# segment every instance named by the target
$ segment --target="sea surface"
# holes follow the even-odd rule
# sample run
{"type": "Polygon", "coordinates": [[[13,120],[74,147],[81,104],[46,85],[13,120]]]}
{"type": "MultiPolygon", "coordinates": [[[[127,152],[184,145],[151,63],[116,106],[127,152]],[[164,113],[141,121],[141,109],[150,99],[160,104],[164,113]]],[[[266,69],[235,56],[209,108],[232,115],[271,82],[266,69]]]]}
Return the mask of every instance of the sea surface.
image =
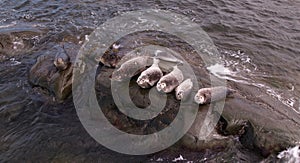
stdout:
{"type": "Polygon", "coordinates": [[[274,100],[278,101],[300,115],[300,1],[296,0],[207,0],[196,1],[192,0],[177,1],[173,0],[134,1],[120,0],[0,0],[0,150],[0,161],[30,159],[61,161],[70,159],[76,161],[108,160],[108,162],[127,160],[132,161],[150,161],[158,162],[162,160],[169,161],[175,160],[181,153],[187,161],[204,161],[210,158],[205,153],[166,151],[161,154],[146,156],[126,156],[111,151],[97,144],[85,131],[78,119],[73,105],[69,103],[56,105],[46,92],[36,91],[28,82],[28,72],[38,56],[51,51],[51,46],[42,46],[48,42],[72,41],[82,43],[93,30],[108,20],[123,13],[130,11],[149,9],[161,9],[184,15],[200,25],[205,32],[209,35],[219,51],[219,62],[214,65],[207,65],[207,70],[217,77],[242,85],[258,88],[274,100]],[[225,71],[218,71],[220,67],[225,67],[225,71]]]}

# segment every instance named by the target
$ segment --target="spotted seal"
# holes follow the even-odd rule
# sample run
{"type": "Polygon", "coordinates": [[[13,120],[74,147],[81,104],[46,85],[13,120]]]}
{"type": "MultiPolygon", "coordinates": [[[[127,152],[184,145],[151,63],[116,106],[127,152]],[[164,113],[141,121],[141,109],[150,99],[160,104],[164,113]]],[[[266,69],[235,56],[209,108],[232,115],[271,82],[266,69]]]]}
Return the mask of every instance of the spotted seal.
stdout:
{"type": "Polygon", "coordinates": [[[115,71],[114,72],[112,76],[112,80],[118,81],[127,80],[125,79],[130,79],[131,77],[136,75],[146,69],[147,64],[148,62],[149,56],[139,56],[134,58],[133,58],[125,62],[115,71]]]}
{"type": "Polygon", "coordinates": [[[232,95],[236,91],[223,86],[216,86],[218,87],[204,88],[199,89],[194,98],[194,101],[198,104],[209,104],[207,103],[218,101],[223,99],[227,97],[228,96],[232,95]]]}
{"type": "Polygon", "coordinates": [[[193,85],[193,84],[191,80],[192,79],[187,79],[181,83],[178,87],[176,87],[175,91],[175,95],[177,100],[184,100],[188,97],[191,92],[193,85]]]}
{"type": "Polygon", "coordinates": [[[136,75],[147,69],[147,67],[153,65],[154,60],[158,61],[159,59],[158,65],[164,72],[168,72],[175,65],[181,64],[184,62],[183,61],[171,55],[166,52],[161,52],[163,51],[157,50],[155,51],[155,55],[150,55],[148,51],[144,49],[138,49],[129,54],[129,59],[123,63],[120,64],[120,67],[115,70],[112,76],[112,80],[119,81],[120,81],[132,78],[131,77],[136,75]],[[138,51],[139,54],[134,54],[138,51]],[[143,55],[140,54],[145,54],[143,55]]]}
{"type": "Polygon", "coordinates": [[[176,66],[174,66],[172,71],[161,78],[158,82],[156,87],[159,92],[169,93],[173,91],[184,79],[184,77],[182,71],[178,68],[177,64],[176,66]]]}
{"type": "Polygon", "coordinates": [[[137,80],[137,84],[141,87],[144,88],[148,88],[153,86],[163,75],[163,73],[158,64],[159,63],[159,59],[154,57],[152,66],[147,69],[141,73],[137,80]]]}

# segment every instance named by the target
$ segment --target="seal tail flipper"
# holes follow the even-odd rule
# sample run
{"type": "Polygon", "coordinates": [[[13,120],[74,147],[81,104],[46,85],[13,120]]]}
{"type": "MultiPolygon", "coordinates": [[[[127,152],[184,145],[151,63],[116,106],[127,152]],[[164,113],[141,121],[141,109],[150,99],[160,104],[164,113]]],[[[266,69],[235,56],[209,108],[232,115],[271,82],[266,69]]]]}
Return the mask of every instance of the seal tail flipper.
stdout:
{"type": "Polygon", "coordinates": [[[157,58],[164,61],[170,62],[183,64],[183,61],[175,57],[176,58],[171,58],[175,56],[171,55],[172,57],[169,56],[169,57],[161,55],[158,54],[162,53],[164,52],[160,50],[156,50],[154,55],[155,56],[150,58],[157,58]]]}

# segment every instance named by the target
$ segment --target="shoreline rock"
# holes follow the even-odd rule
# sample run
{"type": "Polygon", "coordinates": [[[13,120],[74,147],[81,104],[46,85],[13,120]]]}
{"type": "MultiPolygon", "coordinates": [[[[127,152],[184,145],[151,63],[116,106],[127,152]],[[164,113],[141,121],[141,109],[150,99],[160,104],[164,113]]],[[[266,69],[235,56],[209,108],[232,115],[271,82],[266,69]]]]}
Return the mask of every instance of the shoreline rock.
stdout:
{"type": "MultiPolygon", "coordinates": [[[[270,155],[275,154],[291,146],[295,146],[300,140],[300,115],[294,113],[291,109],[284,106],[262,92],[257,88],[230,82],[229,86],[239,91],[239,95],[229,99],[226,102],[221,117],[224,121],[224,126],[218,127],[214,130],[206,141],[199,141],[198,135],[202,118],[208,110],[208,105],[199,106],[199,113],[192,127],[179,143],[184,147],[194,150],[225,150],[236,144],[237,140],[245,148],[255,151],[259,151],[262,156],[266,157],[270,155]],[[262,96],[259,99],[257,93],[262,96]],[[246,95],[247,98],[242,97],[246,95]]],[[[168,96],[169,102],[165,111],[166,115],[162,116],[156,121],[137,122],[127,117],[118,111],[111,98],[110,83],[109,78],[113,69],[100,66],[100,70],[96,80],[96,88],[100,101],[105,101],[105,113],[114,125],[126,131],[138,134],[152,133],[162,129],[172,122],[177,108],[179,104],[174,95],[168,96]]],[[[71,57],[72,65],[67,69],[63,71],[58,71],[53,64],[54,54],[50,54],[41,56],[37,59],[37,63],[33,66],[30,72],[29,79],[33,85],[37,85],[45,88],[54,94],[59,103],[71,94],[72,85],[71,80],[73,63],[78,51],[78,45],[71,43],[65,43],[59,47],[64,49],[67,55],[71,57]]],[[[184,58],[193,68],[198,79],[200,87],[210,87],[209,75],[206,69],[200,66],[202,63],[198,57],[199,63],[195,62],[196,59],[185,53],[187,52],[182,52],[184,58]]],[[[136,85],[132,85],[132,99],[136,105],[147,107],[149,100],[147,94],[136,85]]],[[[129,49],[124,50],[129,52],[129,49]]]]}
{"type": "Polygon", "coordinates": [[[72,79],[73,67],[77,53],[80,47],[73,43],[69,43],[67,42],[60,45],[54,45],[53,51],[49,52],[38,57],[36,63],[32,67],[29,72],[29,82],[34,86],[38,86],[46,89],[52,93],[57,101],[62,102],[71,94],[72,88],[72,79]],[[55,57],[59,53],[63,53],[71,58],[71,65],[66,69],[62,71],[55,67],[54,62],[55,57]]]}

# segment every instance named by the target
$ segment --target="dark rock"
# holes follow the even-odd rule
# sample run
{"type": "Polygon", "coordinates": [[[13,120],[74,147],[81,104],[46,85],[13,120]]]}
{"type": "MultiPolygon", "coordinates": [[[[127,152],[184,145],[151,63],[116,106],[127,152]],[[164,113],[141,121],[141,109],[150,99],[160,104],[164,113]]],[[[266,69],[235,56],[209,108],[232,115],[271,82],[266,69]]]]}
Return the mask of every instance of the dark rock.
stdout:
{"type": "MultiPolygon", "coordinates": [[[[237,96],[234,98],[226,101],[222,116],[226,121],[226,129],[222,133],[227,136],[222,138],[222,136],[212,141],[220,140],[217,144],[221,146],[223,145],[224,150],[229,147],[233,141],[230,135],[237,137],[242,145],[246,148],[251,150],[258,151],[261,155],[265,157],[271,154],[275,154],[289,147],[297,145],[300,139],[300,133],[299,126],[300,119],[299,115],[295,114],[289,117],[286,115],[294,111],[284,106],[273,108],[265,105],[259,104],[237,96]],[[279,112],[278,108],[282,110],[279,112]],[[230,144],[223,144],[226,142],[230,144]]],[[[197,138],[199,132],[195,128],[201,127],[202,123],[197,120],[204,118],[198,115],[196,121],[194,122],[194,129],[192,128],[183,139],[183,144],[193,149],[202,150],[207,147],[205,143],[198,143],[197,138]]],[[[207,106],[200,106],[200,115],[207,106]]],[[[211,145],[213,142],[208,141],[207,145],[211,145]]]]}
{"type": "MultiPolygon", "coordinates": [[[[269,103],[273,103],[273,106],[276,102],[276,108],[264,103],[256,101],[250,101],[244,98],[239,97],[235,97],[235,98],[228,100],[225,105],[222,115],[226,120],[228,124],[227,130],[230,132],[234,131],[233,128],[238,128],[239,126],[242,131],[240,138],[241,142],[248,147],[254,147],[259,149],[264,156],[266,156],[272,153],[276,153],[288,147],[296,145],[300,139],[300,116],[297,114],[292,114],[293,110],[277,102],[273,99],[268,99],[269,103]]],[[[263,95],[263,93],[257,90],[253,89],[247,89],[247,94],[255,93],[253,95],[259,94],[263,95]]],[[[240,88],[240,93],[244,92],[245,88],[240,88]]],[[[267,99],[262,98],[263,101],[267,99]]]]}
{"type": "Polygon", "coordinates": [[[32,26],[24,25],[10,25],[9,27],[5,27],[0,29],[0,61],[16,55],[23,54],[32,50],[36,42],[43,34],[45,32],[32,26]]]}
{"type": "Polygon", "coordinates": [[[54,51],[47,52],[37,58],[37,62],[34,64],[29,73],[29,81],[35,86],[39,86],[45,88],[55,95],[56,100],[60,102],[66,98],[71,94],[72,84],[72,77],[73,65],[78,51],[80,46],[72,43],[63,43],[60,45],[56,45],[51,49],[54,51]],[[54,64],[54,60],[57,55],[67,55],[70,59],[70,66],[63,70],[58,69],[54,64]],[[63,54],[57,54],[59,53],[65,53],[63,54]]]}
{"type": "MultiPolygon", "coordinates": [[[[295,114],[292,109],[284,106],[259,90],[252,87],[233,83],[229,83],[229,87],[239,90],[235,97],[227,100],[221,116],[224,120],[223,126],[217,126],[204,141],[199,138],[199,133],[200,129],[203,125],[203,121],[208,111],[208,105],[200,106],[196,119],[192,127],[179,143],[185,147],[190,149],[203,151],[208,149],[224,151],[230,149],[233,151],[241,152],[239,146],[252,151],[258,151],[263,156],[274,154],[288,147],[296,145],[300,139],[300,118],[299,114],[295,114]],[[259,93],[260,97],[256,97],[259,93]]],[[[167,104],[163,111],[153,120],[138,121],[127,116],[120,111],[118,109],[111,94],[111,84],[110,77],[114,69],[99,65],[96,80],[96,88],[98,102],[107,118],[115,127],[126,132],[134,134],[150,134],[162,130],[172,122],[178,111],[180,104],[175,98],[174,94],[168,94],[167,104]]],[[[71,90],[72,65],[64,71],[58,71],[53,64],[53,59],[55,55],[45,55],[38,58],[37,62],[32,68],[30,72],[30,81],[34,84],[46,88],[55,94],[57,99],[62,100],[70,94],[71,90]]],[[[200,87],[210,87],[210,78],[208,72],[203,65],[204,64],[200,56],[194,53],[191,48],[180,42],[175,47],[171,46],[171,48],[181,54],[184,59],[189,63],[197,78],[200,87]]],[[[111,52],[105,53],[104,60],[109,62],[104,64],[111,67],[115,66],[118,61],[128,52],[141,45],[146,45],[150,43],[155,43],[148,40],[142,40],[139,45],[135,45],[132,40],[137,40],[137,35],[132,38],[119,41],[116,43],[121,45],[120,49],[115,49],[111,52]]],[[[130,83],[130,97],[134,104],[141,108],[146,108],[149,104],[148,94],[150,89],[142,89],[135,83],[136,77],[134,77],[130,83]]],[[[167,41],[160,44],[158,40],[154,45],[173,45],[167,41]]],[[[152,37],[152,41],[156,38],[152,33],[143,33],[143,35],[152,37]]],[[[72,53],[66,52],[71,58],[77,54],[76,50],[72,53]]],[[[78,46],[70,43],[70,47],[76,47],[78,46]]],[[[60,46],[67,51],[66,46],[60,46]]],[[[231,157],[227,154],[226,159],[231,157]]],[[[240,157],[245,157],[242,153],[240,157]]],[[[72,50],[77,48],[69,48],[72,50]]],[[[217,80],[213,76],[213,80],[217,80]]]]}

